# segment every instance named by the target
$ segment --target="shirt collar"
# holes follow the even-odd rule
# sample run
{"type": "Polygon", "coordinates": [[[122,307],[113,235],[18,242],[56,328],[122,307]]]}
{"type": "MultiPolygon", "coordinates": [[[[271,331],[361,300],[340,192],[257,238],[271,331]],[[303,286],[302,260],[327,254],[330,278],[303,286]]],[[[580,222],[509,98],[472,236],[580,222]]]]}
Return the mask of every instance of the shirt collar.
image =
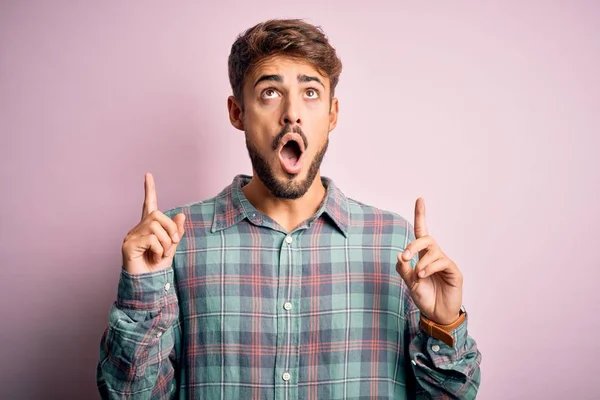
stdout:
{"type": "MultiPolygon", "coordinates": [[[[236,224],[245,219],[257,225],[262,225],[263,221],[263,216],[248,200],[241,188],[250,181],[251,177],[247,175],[237,175],[229,186],[224,189],[215,199],[215,212],[211,231],[214,233],[228,228],[236,224]]],[[[349,214],[348,199],[329,177],[320,177],[326,189],[326,196],[318,211],[309,221],[315,220],[324,214],[328,216],[331,222],[346,236],[348,235],[349,219],[349,214]]]]}

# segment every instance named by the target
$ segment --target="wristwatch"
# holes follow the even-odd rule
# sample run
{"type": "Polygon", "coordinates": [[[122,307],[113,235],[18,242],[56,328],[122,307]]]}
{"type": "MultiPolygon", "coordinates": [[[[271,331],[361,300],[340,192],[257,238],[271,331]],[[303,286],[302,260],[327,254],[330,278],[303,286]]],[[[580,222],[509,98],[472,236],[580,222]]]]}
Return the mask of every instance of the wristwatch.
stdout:
{"type": "Polygon", "coordinates": [[[427,333],[430,336],[439,340],[452,347],[454,347],[455,341],[452,331],[453,331],[465,321],[466,317],[466,311],[464,307],[465,306],[461,306],[458,319],[451,324],[445,325],[438,324],[430,320],[421,314],[420,319],[420,323],[421,329],[427,333]]]}

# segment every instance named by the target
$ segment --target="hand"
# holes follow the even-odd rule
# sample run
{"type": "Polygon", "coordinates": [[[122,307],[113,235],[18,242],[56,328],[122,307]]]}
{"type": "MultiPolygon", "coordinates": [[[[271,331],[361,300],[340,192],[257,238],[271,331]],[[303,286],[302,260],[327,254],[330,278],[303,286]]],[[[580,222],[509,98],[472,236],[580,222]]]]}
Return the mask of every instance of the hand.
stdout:
{"type": "Polygon", "coordinates": [[[423,198],[418,198],[415,207],[414,229],[416,239],[409,244],[403,253],[398,253],[398,262],[396,268],[410,291],[412,299],[423,315],[432,321],[442,325],[450,324],[457,320],[462,303],[462,291],[463,277],[455,263],[446,256],[433,237],[429,236],[425,218],[425,204],[423,198]],[[409,261],[419,252],[419,259],[413,271],[409,261]]]}
{"type": "Polygon", "coordinates": [[[123,268],[131,274],[138,274],[157,271],[171,266],[176,249],[184,233],[184,227],[185,215],[181,213],[176,215],[172,220],[157,209],[157,196],[153,176],[148,172],[145,177],[145,200],[143,206],[141,222],[128,232],[122,247],[123,261],[123,268]]]}

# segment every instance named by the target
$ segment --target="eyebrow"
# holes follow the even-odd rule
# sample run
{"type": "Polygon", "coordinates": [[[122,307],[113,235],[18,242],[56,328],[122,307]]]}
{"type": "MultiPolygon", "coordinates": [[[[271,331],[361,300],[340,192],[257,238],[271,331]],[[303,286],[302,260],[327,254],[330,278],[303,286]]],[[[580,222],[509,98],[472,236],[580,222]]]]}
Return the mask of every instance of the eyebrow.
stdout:
{"type": "Polygon", "coordinates": [[[299,83],[313,82],[317,82],[318,83],[324,88],[325,88],[325,86],[321,80],[317,77],[313,76],[309,76],[305,75],[302,74],[297,77],[299,83]]]}
{"type": "Polygon", "coordinates": [[[255,82],[254,87],[255,87],[260,83],[264,81],[268,81],[283,82],[283,77],[280,75],[263,75],[255,82]]]}
{"type": "MultiPolygon", "coordinates": [[[[254,87],[255,87],[260,83],[264,81],[269,81],[283,83],[283,78],[281,75],[273,74],[271,75],[263,75],[255,82],[254,87]]],[[[326,87],[319,78],[315,76],[310,76],[302,74],[299,74],[297,77],[298,82],[301,83],[312,82],[316,82],[320,84],[324,88],[326,87]]]]}

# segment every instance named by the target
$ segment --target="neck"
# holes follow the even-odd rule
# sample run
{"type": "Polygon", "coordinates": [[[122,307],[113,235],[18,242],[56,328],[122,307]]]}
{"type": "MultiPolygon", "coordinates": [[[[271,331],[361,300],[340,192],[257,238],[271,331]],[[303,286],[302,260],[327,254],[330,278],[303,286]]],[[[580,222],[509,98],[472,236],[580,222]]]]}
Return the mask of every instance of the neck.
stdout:
{"type": "Polygon", "coordinates": [[[319,171],[316,176],[308,191],[302,197],[293,200],[276,198],[272,194],[264,185],[255,172],[249,183],[241,189],[248,200],[255,208],[275,221],[290,233],[293,230],[306,220],[310,218],[316,213],[323,201],[326,195],[326,189],[322,183],[319,171]]]}

